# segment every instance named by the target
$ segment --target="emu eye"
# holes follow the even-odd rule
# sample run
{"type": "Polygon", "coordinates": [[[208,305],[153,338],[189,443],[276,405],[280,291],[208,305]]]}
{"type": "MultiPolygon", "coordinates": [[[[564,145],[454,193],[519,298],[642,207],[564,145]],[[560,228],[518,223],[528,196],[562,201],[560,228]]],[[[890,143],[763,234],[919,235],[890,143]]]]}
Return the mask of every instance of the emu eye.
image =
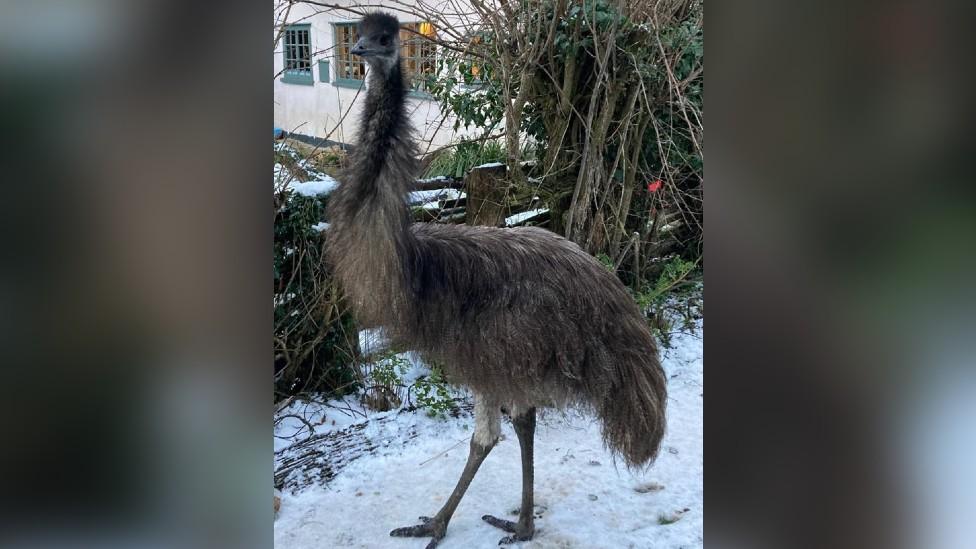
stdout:
{"type": "Polygon", "coordinates": [[[390,44],[390,37],[386,35],[383,35],[380,40],[380,44],[383,46],[389,46],[390,44]]]}

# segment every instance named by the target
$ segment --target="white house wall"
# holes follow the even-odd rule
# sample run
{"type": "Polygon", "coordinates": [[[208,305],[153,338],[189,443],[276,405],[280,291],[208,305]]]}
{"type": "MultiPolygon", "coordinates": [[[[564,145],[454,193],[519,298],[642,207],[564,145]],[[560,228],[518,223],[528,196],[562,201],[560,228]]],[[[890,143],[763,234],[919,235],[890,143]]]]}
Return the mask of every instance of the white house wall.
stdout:
{"type": "MultiPolygon", "coordinates": [[[[288,18],[289,23],[310,24],[312,56],[313,85],[282,83],[280,75],[274,78],[274,125],[288,132],[298,133],[343,143],[353,142],[356,138],[361,102],[366,91],[335,85],[334,35],[332,23],[356,22],[355,14],[337,13],[315,13],[315,6],[294,4],[288,18]],[[320,82],[318,59],[327,59],[330,63],[329,83],[320,82]]],[[[409,115],[417,136],[434,148],[456,141],[466,131],[453,132],[453,118],[442,123],[440,110],[436,101],[411,97],[407,99],[409,115]]],[[[274,74],[278,75],[283,69],[282,43],[274,51],[274,74]]],[[[400,15],[402,21],[409,22],[409,17],[400,15]]]]}

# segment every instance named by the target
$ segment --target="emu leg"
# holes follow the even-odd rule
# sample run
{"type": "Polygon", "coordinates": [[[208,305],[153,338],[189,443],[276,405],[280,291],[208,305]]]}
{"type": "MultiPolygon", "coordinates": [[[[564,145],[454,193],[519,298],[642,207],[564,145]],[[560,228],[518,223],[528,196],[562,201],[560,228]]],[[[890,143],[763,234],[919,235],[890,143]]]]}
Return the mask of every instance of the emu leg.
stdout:
{"type": "Polygon", "coordinates": [[[522,468],[522,500],[518,522],[501,519],[491,515],[484,515],[482,519],[490,524],[513,534],[505,537],[499,541],[499,545],[530,540],[534,533],[534,478],[533,455],[534,434],[536,421],[536,408],[530,408],[524,413],[513,418],[513,425],[520,444],[522,468]]]}
{"type": "Polygon", "coordinates": [[[431,537],[432,539],[425,549],[434,549],[446,533],[446,529],[452,516],[483,461],[497,442],[499,431],[499,409],[476,397],[475,408],[476,428],[470,443],[469,455],[464,469],[451,495],[434,517],[420,517],[421,524],[413,526],[398,528],[390,532],[390,536],[431,537]]]}

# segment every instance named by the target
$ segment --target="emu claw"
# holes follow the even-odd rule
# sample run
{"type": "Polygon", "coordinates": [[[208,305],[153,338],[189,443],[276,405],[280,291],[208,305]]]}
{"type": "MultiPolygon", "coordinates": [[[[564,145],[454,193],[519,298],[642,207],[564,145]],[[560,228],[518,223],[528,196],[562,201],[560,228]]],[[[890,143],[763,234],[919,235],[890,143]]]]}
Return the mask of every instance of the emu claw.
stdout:
{"type": "Polygon", "coordinates": [[[513,534],[513,535],[504,537],[499,541],[498,545],[504,545],[532,539],[534,531],[525,532],[520,530],[518,523],[511,521],[495,517],[491,515],[484,515],[482,519],[493,526],[513,534]]]}
{"type": "Polygon", "coordinates": [[[517,526],[516,522],[498,518],[487,514],[481,517],[486,522],[498,528],[511,533],[515,533],[517,526]]]}
{"type": "Polygon", "coordinates": [[[447,529],[439,523],[433,521],[432,517],[422,516],[418,518],[422,523],[414,526],[397,528],[391,531],[390,535],[396,537],[425,537],[430,536],[432,539],[425,549],[435,549],[440,540],[444,538],[447,529]]]}

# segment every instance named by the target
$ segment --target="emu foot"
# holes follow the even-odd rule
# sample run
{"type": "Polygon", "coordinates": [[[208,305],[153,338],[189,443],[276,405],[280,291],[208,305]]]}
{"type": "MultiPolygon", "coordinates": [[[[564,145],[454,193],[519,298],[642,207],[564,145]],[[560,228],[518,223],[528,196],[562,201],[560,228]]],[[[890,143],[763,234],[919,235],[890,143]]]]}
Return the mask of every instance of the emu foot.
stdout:
{"type": "Polygon", "coordinates": [[[446,525],[429,517],[422,516],[418,518],[421,520],[421,524],[413,526],[397,528],[390,532],[390,536],[401,537],[431,537],[432,539],[426,547],[426,549],[434,549],[438,544],[440,540],[444,538],[446,531],[446,525]]]}
{"type": "Polygon", "coordinates": [[[499,545],[509,544],[532,539],[534,533],[534,529],[533,525],[523,526],[520,523],[498,518],[491,515],[485,515],[481,518],[488,523],[498,528],[513,534],[513,535],[504,537],[499,541],[499,545]]]}

